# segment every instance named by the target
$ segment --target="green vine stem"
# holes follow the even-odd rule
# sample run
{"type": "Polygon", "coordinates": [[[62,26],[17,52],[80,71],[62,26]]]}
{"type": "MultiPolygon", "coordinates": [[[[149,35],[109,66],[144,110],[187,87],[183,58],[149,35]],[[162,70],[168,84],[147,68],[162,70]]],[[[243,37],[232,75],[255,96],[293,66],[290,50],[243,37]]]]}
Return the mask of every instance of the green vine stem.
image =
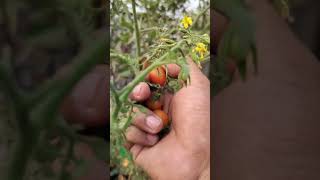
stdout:
{"type": "Polygon", "coordinates": [[[191,24],[191,29],[193,29],[199,20],[201,16],[209,10],[210,6],[207,6],[206,8],[197,15],[192,25],[191,24]]]}
{"type": "Polygon", "coordinates": [[[11,56],[3,56],[3,61],[0,65],[0,82],[3,88],[2,89],[7,96],[12,100],[12,105],[17,122],[18,132],[17,140],[13,150],[12,158],[9,164],[9,168],[7,173],[7,179],[14,180],[18,180],[22,179],[24,174],[25,174],[27,162],[32,151],[32,147],[34,144],[34,135],[33,130],[28,118],[28,112],[29,108],[26,105],[16,82],[12,80],[14,76],[12,72],[11,61],[11,56]]]}
{"type": "Polygon", "coordinates": [[[134,59],[129,58],[131,57],[127,57],[123,55],[113,52],[114,53],[110,53],[110,58],[116,58],[125,63],[128,65],[129,65],[130,68],[132,72],[136,75],[138,74],[138,73],[137,69],[133,63],[135,62],[134,59]]]}
{"type": "Polygon", "coordinates": [[[32,153],[33,147],[35,144],[35,138],[36,138],[32,132],[28,129],[27,128],[29,127],[25,127],[27,132],[23,133],[18,137],[20,137],[17,142],[16,146],[14,147],[14,151],[12,155],[12,159],[9,163],[9,167],[8,172],[7,179],[12,180],[19,180],[23,179],[25,174],[28,161],[29,161],[30,155],[32,153]]]}
{"type": "Polygon", "coordinates": [[[68,175],[67,167],[69,164],[72,158],[73,153],[74,149],[74,145],[75,143],[73,139],[70,139],[70,141],[68,145],[66,155],[64,160],[63,161],[62,167],[59,177],[60,180],[65,180],[68,175]]]}
{"type": "Polygon", "coordinates": [[[149,28],[141,29],[140,32],[142,33],[146,33],[152,31],[158,31],[161,29],[157,27],[151,27],[149,28]]]}
{"type": "Polygon", "coordinates": [[[119,98],[119,96],[115,89],[113,84],[110,84],[110,88],[113,99],[114,97],[115,103],[115,108],[111,116],[111,120],[111,124],[113,124],[112,122],[114,122],[114,121],[117,117],[118,114],[120,110],[121,104],[119,98]]]}
{"type": "Polygon", "coordinates": [[[136,10],[136,1],[134,0],[132,0],[132,9],[134,21],[134,25],[136,34],[136,38],[137,52],[137,58],[140,57],[141,53],[140,40],[140,33],[138,24],[138,20],[136,10]]]}
{"type": "Polygon", "coordinates": [[[134,20],[135,28],[136,42],[137,54],[137,58],[140,57],[141,53],[140,40],[140,32],[139,30],[137,17],[136,12],[136,5],[135,0],[132,0],[132,5],[134,20]]]}

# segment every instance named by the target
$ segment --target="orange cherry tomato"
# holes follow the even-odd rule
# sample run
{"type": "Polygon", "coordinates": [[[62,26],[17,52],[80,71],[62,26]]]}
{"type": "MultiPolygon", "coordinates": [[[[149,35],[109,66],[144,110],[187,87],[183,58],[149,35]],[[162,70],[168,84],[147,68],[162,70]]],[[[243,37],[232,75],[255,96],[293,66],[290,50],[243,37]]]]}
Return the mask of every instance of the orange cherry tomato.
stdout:
{"type": "Polygon", "coordinates": [[[154,84],[159,84],[160,86],[164,86],[166,82],[166,73],[164,68],[163,67],[159,67],[155,69],[150,72],[148,76],[149,81],[154,84]]]}
{"type": "Polygon", "coordinates": [[[167,126],[169,122],[169,118],[168,115],[163,111],[158,109],[153,111],[160,119],[161,119],[163,123],[163,127],[167,126]]]}
{"type": "Polygon", "coordinates": [[[162,108],[162,104],[160,100],[161,99],[155,100],[154,100],[151,98],[150,98],[146,101],[146,105],[149,109],[154,110],[160,109],[162,108]]]}

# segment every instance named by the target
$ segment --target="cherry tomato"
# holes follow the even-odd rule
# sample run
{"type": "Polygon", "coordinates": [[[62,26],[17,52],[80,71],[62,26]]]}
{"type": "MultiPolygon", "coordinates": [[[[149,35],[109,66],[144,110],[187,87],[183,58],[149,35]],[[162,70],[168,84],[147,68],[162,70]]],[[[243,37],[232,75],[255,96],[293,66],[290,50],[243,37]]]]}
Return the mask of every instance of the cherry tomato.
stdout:
{"type": "Polygon", "coordinates": [[[160,86],[164,86],[166,82],[166,73],[164,68],[163,67],[159,67],[155,69],[150,72],[148,76],[149,81],[154,84],[159,84],[160,86]]]}
{"type": "Polygon", "coordinates": [[[153,111],[160,119],[161,119],[163,123],[163,127],[167,126],[169,122],[169,118],[168,115],[163,111],[158,109],[153,111]]]}
{"type": "Polygon", "coordinates": [[[154,100],[151,98],[150,98],[146,101],[146,105],[149,109],[154,110],[161,109],[162,107],[162,101],[161,103],[160,99],[156,100],[154,100]]]}

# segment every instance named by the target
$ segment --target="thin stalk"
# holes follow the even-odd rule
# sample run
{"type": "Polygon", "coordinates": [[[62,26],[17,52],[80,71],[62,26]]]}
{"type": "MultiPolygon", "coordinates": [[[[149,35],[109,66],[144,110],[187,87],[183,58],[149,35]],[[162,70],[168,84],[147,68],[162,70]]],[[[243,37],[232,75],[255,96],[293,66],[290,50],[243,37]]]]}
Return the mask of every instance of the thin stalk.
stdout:
{"type": "Polygon", "coordinates": [[[138,70],[133,63],[135,62],[134,60],[130,58],[123,55],[119,54],[112,52],[114,53],[110,53],[110,58],[116,58],[123,62],[125,62],[128,66],[129,64],[129,66],[131,70],[135,75],[138,74],[138,70]]]}
{"type": "Polygon", "coordinates": [[[8,170],[8,177],[6,177],[10,180],[19,180],[23,179],[25,174],[28,161],[30,157],[31,151],[32,153],[32,148],[30,144],[24,141],[18,141],[13,153],[12,160],[8,170]]]}
{"type": "Polygon", "coordinates": [[[66,178],[68,174],[67,170],[67,166],[68,166],[72,157],[72,156],[74,149],[74,141],[75,140],[71,139],[70,140],[67,150],[66,156],[63,162],[61,171],[59,177],[60,180],[64,180],[69,178],[66,178]]]}
{"type": "Polygon", "coordinates": [[[37,137],[34,132],[29,120],[28,115],[28,107],[25,105],[24,98],[21,94],[20,90],[16,82],[12,71],[11,62],[9,57],[4,56],[3,58],[4,62],[0,64],[0,83],[3,88],[2,89],[8,98],[9,97],[12,101],[12,105],[16,117],[15,118],[17,122],[18,132],[17,140],[17,144],[15,144],[12,156],[12,159],[10,159],[7,175],[7,179],[14,180],[18,180],[23,179],[29,159],[33,149],[33,145],[37,142],[37,137]]]}
{"type": "Polygon", "coordinates": [[[140,34],[139,30],[137,17],[136,12],[136,5],[135,0],[132,0],[132,5],[134,20],[135,27],[135,31],[136,39],[135,38],[137,49],[137,57],[139,57],[141,53],[140,40],[140,34]]]}
{"type": "Polygon", "coordinates": [[[115,107],[112,113],[111,117],[111,123],[113,124],[112,122],[115,122],[116,119],[121,107],[121,102],[120,104],[119,96],[115,89],[114,88],[113,84],[110,84],[110,88],[113,98],[114,96],[115,103],[115,107]]]}
{"type": "Polygon", "coordinates": [[[133,106],[131,106],[131,109],[130,109],[128,117],[126,121],[123,126],[123,127],[120,128],[123,129],[123,130],[127,128],[127,126],[128,128],[132,120],[132,118],[133,106]]]}
{"type": "Polygon", "coordinates": [[[16,48],[17,44],[16,43],[16,38],[14,37],[14,33],[12,32],[10,20],[7,5],[8,7],[7,0],[1,0],[0,3],[1,11],[0,11],[2,18],[3,22],[2,22],[4,26],[3,27],[3,31],[5,35],[4,37],[5,37],[7,42],[12,48],[16,48]]]}
{"type": "Polygon", "coordinates": [[[202,15],[205,13],[206,13],[207,10],[209,10],[210,6],[207,6],[206,8],[197,15],[193,23],[190,28],[191,29],[195,27],[195,23],[196,25],[202,15]]]}
{"type": "Polygon", "coordinates": [[[157,31],[161,28],[155,27],[151,27],[149,28],[141,29],[141,31],[139,32],[144,33],[152,31],[157,31]]]}
{"type": "Polygon", "coordinates": [[[13,79],[12,73],[8,72],[11,70],[9,70],[2,64],[0,64],[0,83],[2,87],[2,89],[7,96],[8,97],[12,99],[15,104],[21,104],[23,98],[18,87],[18,86],[14,80],[13,82],[14,77],[13,79]]]}
{"type": "Polygon", "coordinates": [[[27,165],[35,145],[37,143],[38,139],[37,133],[35,132],[28,122],[28,119],[25,119],[20,116],[16,118],[18,119],[25,120],[25,126],[23,130],[19,130],[19,133],[18,140],[13,152],[8,171],[8,175],[7,179],[12,180],[19,180],[23,179],[27,169],[27,165]]]}

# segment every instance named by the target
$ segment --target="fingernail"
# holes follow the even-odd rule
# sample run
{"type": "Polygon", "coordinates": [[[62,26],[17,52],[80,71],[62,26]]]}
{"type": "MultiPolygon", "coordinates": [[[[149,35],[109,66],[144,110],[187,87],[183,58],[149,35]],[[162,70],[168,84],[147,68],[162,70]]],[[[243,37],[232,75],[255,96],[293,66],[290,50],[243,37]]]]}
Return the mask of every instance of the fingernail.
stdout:
{"type": "Polygon", "coordinates": [[[159,137],[148,134],[147,136],[148,142],[151,144],[149,145],[154,145],[158,140],[158,138],[159,137]]]}
{"type": "Polygon", "coordinates": [[[161,120],[153,116],[149,116],[147,117],[146,118],[146,123],[148,127],[155,130],[155,129],[159,128],[159,127],[161,124],[161,120]]]}

